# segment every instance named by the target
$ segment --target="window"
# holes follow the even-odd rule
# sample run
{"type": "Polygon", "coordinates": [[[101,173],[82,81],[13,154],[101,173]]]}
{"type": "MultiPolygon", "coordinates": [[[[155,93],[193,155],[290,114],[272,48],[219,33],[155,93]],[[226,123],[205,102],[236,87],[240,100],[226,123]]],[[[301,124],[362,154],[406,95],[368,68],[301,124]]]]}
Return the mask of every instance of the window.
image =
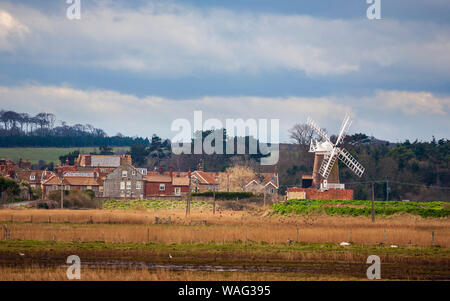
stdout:
{"type": "Polygon", "coordinates": [[[181,188],[179,187],[175,187],[174,193],[176,193],[174,194],[178,196],[181,195],[181,188]]]}
{"type": "Polygon", "coordinates": [[[53,186],[53,190],[57,190],[58,189],[58,185],[53,185],[52,188],[53,186]]]}
{"type": "Polygon", "coordinates": [[[166,190],[165,189],[165,184],[160,184],[159,186],[159,190],[162,191],[166,190]]]}
{"type": "Polygon", "coordinates": [[[131,188],[131,181],[127,181],[126,184],[127,191],[128,190],[132,189],[131,188]]]}
{"type": "Polygon", "coordinates": [[[99,191],[102,192],[103,190],[103,186],[99,186],[99,191]]]}
{"type": "Polygon", "coordinates": [[[65,190],[70,190],[70,185],[65,185],[65,189],[64,187],[65,190]]]}
{"type": "Polygon", "coordinates": [[[136,173],[133,169],[132,174],[133,176],[137,174],[136,173]]]}
{"type": "Polygon", "coordinates": [[[122,177],[125,178],[128,176],[127,170],[122,170],[122,177]]]}
{"type": "Polygon", "coordinates": [[[92,186],[87,186],[87,188],[88,190],[92,190],[92,186]]]}
{"type": "Polygon", "coordinates": [[[136,189],[139,190],[141,189],[141,183],[142,182],[138,181],[136,183],[136,189]]]}
{"type": "Polygon", "coordinates": [[[272,194],[274,193],[274,188],[270,188],[269,192],[272,194]]]}
{"type": "Polygon", "coordinates": [[[125,182],[121,181],[123,182],[120,182],[120,190],[124,190],[125,188],[125,182]]]}
{"type": "Polygon", "coordinates": [[[35,180],[35,175],[30,175],[30,180],[35,180]]]}

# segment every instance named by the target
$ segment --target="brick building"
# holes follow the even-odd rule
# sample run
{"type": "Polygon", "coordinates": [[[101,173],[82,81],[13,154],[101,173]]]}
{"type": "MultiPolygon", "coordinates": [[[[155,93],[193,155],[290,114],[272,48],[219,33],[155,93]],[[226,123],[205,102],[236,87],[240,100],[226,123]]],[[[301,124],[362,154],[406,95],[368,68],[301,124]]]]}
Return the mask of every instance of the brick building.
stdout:
{"type": "Polygon", "coordinates": [[[287,189],[287,199],[307,199],[330,200],[353,200],[353,190],[349,189],[330,189],[325,191],[321,191],[313,188],[308,188],[292,187],[287,189]]]}

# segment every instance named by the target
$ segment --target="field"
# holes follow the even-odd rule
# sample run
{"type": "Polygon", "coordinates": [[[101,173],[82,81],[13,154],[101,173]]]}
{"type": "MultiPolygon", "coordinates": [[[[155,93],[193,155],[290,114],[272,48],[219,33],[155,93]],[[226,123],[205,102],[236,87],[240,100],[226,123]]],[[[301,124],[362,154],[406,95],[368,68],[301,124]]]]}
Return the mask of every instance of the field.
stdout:
{"type": "MultiPolygon", "coordinates": [[[[59,163],[59,156],[64,155],[68,153],[73,151],[78,150],[82,153],[88,153],[98,151],[98,147],[76,147],[62,148],[52,147],[44,148],[46,147],[39,148],[19,147],[14,148],[0,148],[0,158],[8,158],[16,161],[20,158],[24,159],[30,159],[31,163],[36,164],[39,160],[43,160],[48,163],[50,162],[59,163]]],[[[113,147],[114,151],[128,151],[130,147],[113,147]]]]}
{"type": "MultiPolygon", "coordinates": [[[[283,214],[295,213],[299,214],[322,213],[332,216],[337,215],[366,216],[370,216],[372,211],[371,207],[372,205],[371,201],[363,200],[342,201],[336,200],[297,200],[293,199],[281,203],[275,204],[271,207],[278,213],[283,214]]],[[[450,216],[450,204],[443,202],[412,202],[390,201],[374,201],[374,210],[376,215],[382,215],[387,216],[402,213],[406,213],[414,215],[418,215],[425,218],[430,217],[441,218],[450,216]]]]}
{"type": "Polygon", "coordinates": [[[219,209],[213,216],[210,206],[200,202],[192,208],[192,214],[186,219],[182,201],[177,204],[143,203],[138,201],[126,208],[114,209],[120,202],[109,202],[110,209],[88,210],[60,210],[6,209],[0,210],[0,224],[3,229],[0,234],[0,280],[65,280],[65,259],[72,254],[80,256],[82,263],[82,279],[87,280],[365,280],[367,265],[365,261],[369,255],[378,255],[382,260],[382,279],[450,279],[450,224],[447,218],[423,218],[417,215],[405,214],[395,214],[378,217],[374,224],[367,216],[332,216],[325,214],[315,215],[277,214],[269,208],[261,208],[251,211],[235,211],[219,209]],[[340,242],[349,242],[349,246],[341,246],[340,242]]]}

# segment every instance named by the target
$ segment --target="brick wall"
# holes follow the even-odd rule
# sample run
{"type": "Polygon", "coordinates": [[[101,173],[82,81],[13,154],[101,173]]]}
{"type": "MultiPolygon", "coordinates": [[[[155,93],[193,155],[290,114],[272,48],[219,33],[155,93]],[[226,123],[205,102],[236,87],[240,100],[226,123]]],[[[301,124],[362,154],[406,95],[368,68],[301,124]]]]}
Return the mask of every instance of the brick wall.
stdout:
{"type": "Polygon", "coordinates": [[[291,187],[293,188],[288,188],[287,193],[288,199],[293,197],[289,196],[298,194],[300,192],[306,192],[306,199],[330,200],[353,200],[353,190],[347,189],[331,189],[322,192],[316,189],[311,188],[307,188],[291,187]]]}

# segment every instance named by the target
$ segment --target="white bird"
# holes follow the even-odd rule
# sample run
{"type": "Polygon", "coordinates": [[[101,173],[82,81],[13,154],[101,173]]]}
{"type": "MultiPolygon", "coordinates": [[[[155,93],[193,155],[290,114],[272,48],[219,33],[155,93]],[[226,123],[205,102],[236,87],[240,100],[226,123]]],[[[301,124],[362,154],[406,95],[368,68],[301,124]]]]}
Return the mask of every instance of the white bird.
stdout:
{"type": "Polygon", "coordinates": [[[169,258],[172,258],[172,256],[173,255],[169,254],[169,258]]]}
{"type": "Polygon", "coordinates": [[[20,257],[21,256],[26,256],[24,255],[26,254],[22,253],[19,252],[20,257]]]}
{"type": "Polygon", "coordinates": [[[398,248],[398,246],[396,245],[392,245],[389,247],[394,248],[398,248]]]}
{"type": "Polygon", "coordinates": [[[346,242],[342,242],[341,241],[340,246],[350,246],[350,243],[346,242]]]}

